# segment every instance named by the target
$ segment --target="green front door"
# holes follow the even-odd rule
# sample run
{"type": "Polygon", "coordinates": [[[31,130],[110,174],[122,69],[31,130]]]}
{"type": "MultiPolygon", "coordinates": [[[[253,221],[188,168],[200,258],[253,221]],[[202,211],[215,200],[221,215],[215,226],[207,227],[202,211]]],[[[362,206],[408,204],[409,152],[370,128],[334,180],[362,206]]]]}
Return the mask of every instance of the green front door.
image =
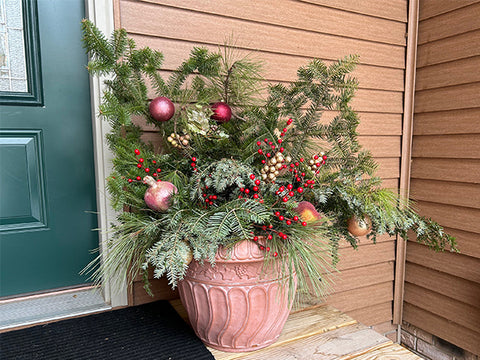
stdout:
{"type": "Polygon", "coordinates": [[[92,230],[96,228],[96,202],[89,80],[85,67],[87,60],[81,41],[80,21],[84,16],[84,0],[18,0],[18,8],[15,0],[0,1],[1,38],[0,51],[0,194],[0,297],[29,293],[74,286],[86,283],[87,279],[78,273],[92,258],[90,251],[98,246],[98,233],[92,230]],[[23,37],[23,46],[17,39],[23,37]]]}

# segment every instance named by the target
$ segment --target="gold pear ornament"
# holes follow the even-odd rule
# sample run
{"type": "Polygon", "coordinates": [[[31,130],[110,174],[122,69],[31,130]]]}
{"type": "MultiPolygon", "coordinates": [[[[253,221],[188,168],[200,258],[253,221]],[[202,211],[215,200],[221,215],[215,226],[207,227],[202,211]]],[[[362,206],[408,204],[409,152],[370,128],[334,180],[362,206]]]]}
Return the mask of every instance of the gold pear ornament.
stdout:
{"type": "Polygon", "coordinates": [[[347,222],[347,228],[350,233],[354,236],[362,236],[366,235],[371,231],[372,225],[371,219],[366,215],[365,215],[361,218],[359,218],[355,216],[350,217],[347,222]]]}

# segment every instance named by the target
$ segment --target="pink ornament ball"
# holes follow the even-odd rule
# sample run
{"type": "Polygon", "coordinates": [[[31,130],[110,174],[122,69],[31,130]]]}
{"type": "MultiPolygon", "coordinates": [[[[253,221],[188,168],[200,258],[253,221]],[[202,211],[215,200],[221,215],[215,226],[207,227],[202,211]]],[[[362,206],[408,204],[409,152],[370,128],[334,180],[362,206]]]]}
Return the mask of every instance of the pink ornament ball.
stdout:
{"type": "Polygon", "coordinates": [[[178,192],[177,188],[171,183],[166,181],[156,181],[150,176],[145,176],[143,180],[149,187],[146,191],[144,197],[145,202],[148,207],[153,210],[161,212],[164,212],[168,210],[171,204],[171,199],[172,195],[178,192]]]}
{"type": "Polygon", "coordinates": [[[154,119],[158,121],[163,122],[167,121],[172,118],[175,112],[175,107],[171,100],[166,97],[158,97],[152,100],[149,106],[149,110],[151,115],[154,119]]]}
{"type": "Polygon", "coordinates": [[[210,117],[220,123],[224,123],[228,122],[231,118],[232,114],[231,108],[226,103],[222,102],[217,102],[212,105],[212,111],[215,113],[210,117]]]}

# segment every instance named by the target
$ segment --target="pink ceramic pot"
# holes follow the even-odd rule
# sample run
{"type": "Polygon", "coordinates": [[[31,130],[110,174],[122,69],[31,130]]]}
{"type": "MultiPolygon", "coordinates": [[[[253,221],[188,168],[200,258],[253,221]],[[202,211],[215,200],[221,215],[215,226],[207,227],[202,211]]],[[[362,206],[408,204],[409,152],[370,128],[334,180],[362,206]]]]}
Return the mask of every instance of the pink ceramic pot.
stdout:
{"type": "Polygon", "coordinates": [[[187,311],[190,322],[197,335],[206,345],[219,350],[229,352],[242,352],[255,350],[268,346],[277,340],[282,330],[290,311],[293,301],[288,301],[288,276],[281,278],[278,271],[280,261],[266,269],[264,267],[264,252],[259,249],[257,244],[251,241],[242,241],[235,245],[230,254],[223,249],[218,251],[216,257],[216,266],[212,267],[210,263],[206,262],[202,266],[194,260],[190,265],[185,278],[179,284],[179,293],[183,304],[187,311]]]}

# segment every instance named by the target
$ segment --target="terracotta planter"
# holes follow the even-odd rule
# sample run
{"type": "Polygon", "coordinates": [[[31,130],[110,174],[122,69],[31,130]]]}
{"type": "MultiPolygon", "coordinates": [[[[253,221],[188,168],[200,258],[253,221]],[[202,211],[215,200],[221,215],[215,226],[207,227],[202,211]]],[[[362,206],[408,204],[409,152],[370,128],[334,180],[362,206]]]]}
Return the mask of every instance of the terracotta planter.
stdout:
{"type": "Polygon", "coordinates": [[[256,350],[268,346],[277,340],[282,330],[289,313],[292,303],[288,301],[288,277],[281,278],[278,271],[279,260],[266,271],[263,267],[264,252],[259,249],[256,243],[249,241],[243,241],[235,245],[230,257],[224,249],[218,252],[216,258],[216,266],[212,267],[210,263],[206,262],[202,265],[195,261],[190,264],[186,277],[179,284],[179,293],[183,304],[187,311],[191,324],[197,335],[206,345],[219,350],[229,352],[240,352],[256,350]]]}

